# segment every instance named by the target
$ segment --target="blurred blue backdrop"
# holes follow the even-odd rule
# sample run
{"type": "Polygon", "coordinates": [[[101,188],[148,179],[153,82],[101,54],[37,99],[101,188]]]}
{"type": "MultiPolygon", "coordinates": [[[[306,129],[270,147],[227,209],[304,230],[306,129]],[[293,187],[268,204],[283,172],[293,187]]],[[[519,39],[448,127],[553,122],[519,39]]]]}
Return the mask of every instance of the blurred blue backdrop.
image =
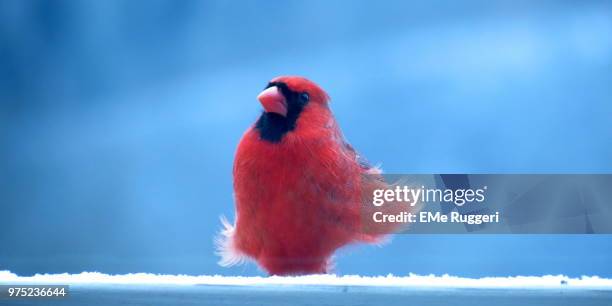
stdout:
{"type": "MultiPolygon", "coordinates": [[[[387,173],[612,173],[612,3],[608,1],[202,1],[44,1],[0,0],[0,269],[23,274],[91,271],[245,275],[264,274],[251,264],[228,269],[217,266],[213,243],[220,215],[233,216],[231,169],[234,151],[243,131],[258,117],[261,108],[255,97],[271,77],[288,74],[304,75],[319,83],[332,97],[332,107],[349,141],[374,163],[381,163],[387,173]]],[[[341,274],[444,273],[473,277],[489,275],[593,274],[612,277],[612,236],[428,236],[400,235],[385,247],[353,246],[336,255],[336,271],[341,274]]]]}

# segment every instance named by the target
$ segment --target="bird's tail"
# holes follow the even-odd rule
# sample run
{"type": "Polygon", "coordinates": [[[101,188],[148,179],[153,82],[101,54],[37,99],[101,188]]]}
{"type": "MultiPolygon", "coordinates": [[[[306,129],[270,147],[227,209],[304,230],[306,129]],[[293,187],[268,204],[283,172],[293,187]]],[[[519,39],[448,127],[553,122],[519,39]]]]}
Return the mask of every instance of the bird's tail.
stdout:
{"type": "Polygon", "coordinates": [[[409,223],[405,222],[391,222],[387,221],[379,222],[382,216],[400,216],[418,213],[422,207],[422,203],[418,202],[408,205],[406,203],[394,201],[387,202],[381,206],[377,206],[373,205],[373,192],[376,191],[394,190],[396,186],[408,185],[409,186],[414,185],[409,182],[402,181],[394,182],[387,182],[383,177],[379,171],[377,172],[369,172],[362,176],[361,220],[362,241],[370,243],[383,244],[388,240],[388,235],[401,232],[407,230],[409,223]],[[374,218],[377,214],[378,218],[374,218]]]}

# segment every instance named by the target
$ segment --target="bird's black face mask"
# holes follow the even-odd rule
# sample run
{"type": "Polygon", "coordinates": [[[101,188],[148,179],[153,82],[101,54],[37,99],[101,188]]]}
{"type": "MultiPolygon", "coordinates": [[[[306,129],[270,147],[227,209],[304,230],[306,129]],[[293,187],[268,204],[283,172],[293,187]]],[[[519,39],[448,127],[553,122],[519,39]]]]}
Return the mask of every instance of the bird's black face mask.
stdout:
{"type": "Polygon", "coordinates": [[[267,86],[264,91],[275,86],[283,96],[286,106],[286,114],[284,117],[281,113],[265,111],[262,114],[255,124],[255,128],[259,131],[261,139],[275,143],[280,142],[285,134],[295,129],[297,120],[304,107],[308,104],[310,97],[308,93],[304,92],[298,92],[292,91],[284,82],[270,82],[267,86]]]}

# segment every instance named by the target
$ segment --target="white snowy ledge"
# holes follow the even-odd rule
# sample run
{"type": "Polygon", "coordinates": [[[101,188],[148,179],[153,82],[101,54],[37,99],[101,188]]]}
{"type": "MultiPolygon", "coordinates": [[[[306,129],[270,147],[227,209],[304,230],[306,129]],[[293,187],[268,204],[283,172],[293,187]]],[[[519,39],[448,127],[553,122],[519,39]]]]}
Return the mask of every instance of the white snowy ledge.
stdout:
{"type": "Polygon", "coordinates": [[[197,276],[181,275],[163,275],[142,273],[119,275],[110,275],[97,272],[83,272],[79,274],[37,274],[33,276],[19,276],[9,271],[0,271],[0,284],[67,284],[71,285],[106,284],[159,285],[223,285],[246,286],[363,286],[386,287],[445,288],[495,288],[542,289],[567,288],[612,290],[612,279],[601,278],[597,276],[583,276],[579,278],[571,278],[561,275],[501,277],[466,278],[444,275],[440,276],[411,274],[407,276],[369,276],[347,275],[343,276],[331,275],[317,275],[286,277],[275,276],[261,277],[206,275],[197,276]]]}

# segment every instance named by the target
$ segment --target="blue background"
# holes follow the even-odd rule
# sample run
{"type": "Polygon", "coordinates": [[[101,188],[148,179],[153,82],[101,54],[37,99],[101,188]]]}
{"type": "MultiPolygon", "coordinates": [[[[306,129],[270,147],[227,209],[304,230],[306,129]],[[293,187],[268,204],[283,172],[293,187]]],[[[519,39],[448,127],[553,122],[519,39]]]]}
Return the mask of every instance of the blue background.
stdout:
{"type": "MultiPolygon", "coordinates": [[[[320,84],[332,96],[332,107],[349,141],[374,163],[381,163],[387,173],[608,173],[612,171],[612,3],[605,1],[244,1],[38,1],[0,0],[0,268],[21,274],[96,271],[111,273],[137,272],[244,275],[264,274],[252,264],[227,269],[217,266],[213,243],[221,214],[233,218],[231,170],[234,150],[243,132],[262,111],[255,97],[272,77],[288,74],[305,75],[320,84]]],[[[612,277],[612,237],[603,235],[541,236],[469,236],[398,235],[386,246],[353,246],[338,252],[336,270],[340,274],[445,273],[469,277],[542,274],[597,275],[612,277]]]]}

